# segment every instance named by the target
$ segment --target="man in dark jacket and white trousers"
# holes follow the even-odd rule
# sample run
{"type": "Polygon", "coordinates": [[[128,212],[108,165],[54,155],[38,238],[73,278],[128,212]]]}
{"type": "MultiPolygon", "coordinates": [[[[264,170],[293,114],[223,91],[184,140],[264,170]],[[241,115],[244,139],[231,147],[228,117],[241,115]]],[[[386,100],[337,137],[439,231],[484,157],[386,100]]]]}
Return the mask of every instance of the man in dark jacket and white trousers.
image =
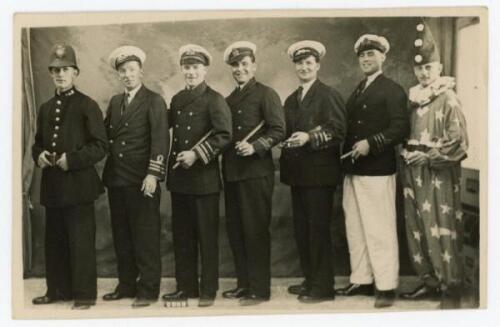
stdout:
{"type": "Polygon", "coordinates": [[[365,77],[347,101],[348,129],[343,151],[347,157],[344,161],[345,176],[343,194],[343,206],[345,214],[347,237],[350,255],[351,270],[350,283],[347,287],[337,290],[337,294],[346,296],[357,295],[374,295],[374,281],[377,291],[375,308],[391,306],[395,296],[394,291],[398,285],[398,276],[399,270],[395,196],[396,186],[396,161],[394,147],[402,141],[409,131],[409,121],[406,108],[407,98],[402,86],[382,74],[382,66],[389,48],[389,43],[384,37],[368,34],[359,38],[355,45],[354,50],[358,57],[360,67],[365,77]]]}
{"type": "Polygon", "coordinates": [[[119,283],[114,291],[104,295],[103,299],[108,302],[128,297],[135,298],[132,307],[144,307],[158,300],[161,277],[160,230],[160,189],[159,182],[165,178],[169,141],[166,104],[161,96],[145,87],[142,82],[143,68],[146,56],[142,50],[134,46],[124,46],[116,49],[109,56],[110,65],[117,71],[119,79],[123,83],[125,91],[114,96],[110,101],[105,122],[109,140],[110,153],[104,169],[103,179],[108,191],[113,237],[118,266],[119,283]]]}
{"type": "Polygon", "coordinates": [[[287,52],[294,63],[300,86],[285,100],[286,138],[280,159],[281,169],[281,182],[291,186],[294,227],[300,262],[305,279],[301,285],[291,285],[287,291],[298,296],[298,301],[305,303],[316,303],[334,299],[334,277],[330,228],[334,191],[341,179],[340,162],[340,144],[344,138],[346,130],[346,114],[343,100],[337,91],[318,80],[317,75],[320,68],[320,60],[325,54],[326,50],[323,44],[315,41],[302,41],[291,45],[287,52]]]}
{"type": "Polygon", "coordinates": [[[42,170],[40,201],[46,208],[45,243],[45,258],[47,294],[33,299],[33,304],[38,305],[64,301],[74,300],[73,309],[87,309],[95,303],[97,292],[95,237],[96,226],[95,222],[94,201],[104,190],[94,165],[105,157],[107,150],[107,141],[102,112],[95,101],[75,88],[74,83],[79,73],[75,51],[69,44],[58,44],[53,47],[50,57],[49,70],[56,88],[55,96],[41,105],[38,116],[36,137],[32,150],[33,159],[42,170]]]}
{"type": "Polygon", "coordinates": [[[188,44],[179,49],[181,71],[185,78],[186,88],[177,93],[172,99],[169,115],[173,134],[172,150],[168,165],[167,187],[171,191],[172,205],[172,224],[177,291],[162,296],[165,301],[184,301],[190,298],[200,297],[198,305],[202,307],[212,306],[218,289],[218,240],[219,218],[219,200],[222,183],[219,168],[218,156],[224,150],[231,140],[231,115],[229,107],[222,96],[206,84],[205,79],[212,57],[207,50],[198,45],[188,44]],[[198,248],[201,255],[201,282],[198,281],[198,248]]]}
{"type": "Polygon", "coordinates": [[[283,110],[279,96],[273,89],[256,81],[254,76],[257,68],[255,60],[256,45],[247,41],[239,41],[229,46],[224,53],[224,60],[231,68],[237,87],[226,99],[232,111],[233,141],[223,155],[223,167],[227,233],[234,259],[237,277],[237,288],[222,293],[225,298],[240,299],[240,305],[254,305],[270,299],[270,256],[271,244],[269,228],[271,220],[272,196],[274,184],[274,165],[270,149],[284,138],[285,128],[283,110]],[[247,136],[254,131],[250,138],[247,136]]]}

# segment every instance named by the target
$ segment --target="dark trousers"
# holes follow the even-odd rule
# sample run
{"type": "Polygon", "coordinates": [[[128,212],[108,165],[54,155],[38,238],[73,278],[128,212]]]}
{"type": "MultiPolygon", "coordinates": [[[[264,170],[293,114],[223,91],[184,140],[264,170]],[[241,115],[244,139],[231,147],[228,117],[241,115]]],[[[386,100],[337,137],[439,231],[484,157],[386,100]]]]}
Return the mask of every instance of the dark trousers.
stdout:
{"type": "Polygon", "coordinates": [[[237,278],[237,287],[247,288],[251,294],[255,294],[264,297],[270,297],[270,235],[269,228],[271,220],[272,196],[274,184],[274,175],[266,177],[235,182],[226,182],[225,188],[226,227],[230,245],[233,254],[237,278]]]}
{"type": "Polygon", "coordinates": [[[95,301],[97,293],[97,283],[95,237],[96,230],[94,202],[84,204],[62,207],[46,207],[45,250],[45,260],[47,295],[51,297],[62,297],[79,301],[95,301]]]}
{"type": "Polygon", "coordinates": [[[177,285],[177,289],[184,291],[191,295],[203,294],[209,296],[215,296],[218,289],[218,239],[219,217],[219,193],[204,195],[188,195],[171,192],[172,206],[172,224],[175,265],[175,274],[177,285]],[[198,247],[201,255],[201,283],[198,282],[198,247]]]}
{"type": "Polygon", "coordinates": [[[306,283],[310,290],[312,295],[319,296],[333,295],[334,279],[332,253],[332,243],[330,231],[330,225],[332,212],[333,198],[335,187],[291,187],[293,210],[293,217],[295,233],[301,267],[304,274],[306,283]]]}
{"type": "Polygon", "coordinates": [[[122,187],[108,187],[108,193],[111,216],[113,238],[118,267],[119,284],[116,289],[122,293],[141,298],[153,299],[158,297],[161,279],[160,231],[160,186],[158,185],[153,198],[144,196],[139,185],[122,187]]]}

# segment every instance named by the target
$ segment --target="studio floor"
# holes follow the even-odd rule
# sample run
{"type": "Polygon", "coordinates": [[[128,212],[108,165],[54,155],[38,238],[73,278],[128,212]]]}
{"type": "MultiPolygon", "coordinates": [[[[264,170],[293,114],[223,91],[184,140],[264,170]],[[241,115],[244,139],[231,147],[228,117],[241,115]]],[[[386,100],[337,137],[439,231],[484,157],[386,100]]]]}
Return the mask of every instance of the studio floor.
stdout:
{"type": "MultiPolygon", "coordinates": [[[[287,287],[302,280],[297,278],[273,278],[272,283],[272,296],[270,301],[252,307],[241,307],[237,301],[224,299],[221,295],[222,291],[235,287],[235,280],[231,278],[221,278],[219,291],[214,306],[207,308],[197,308],[197,299],[189,299],[187,307],[178,308],[166,307],[161,300],[146,308],[131,309],[132,299],[127,299],[111,302],[102,301],[102,295],[113,290],[117,281],[112,278],[102,278],[98,280],[98,299],[95,306],[89,310],[77,312],[71,309],[72,302],[63,302],[35,307],[31,302],[32,298],[44,294],[46,289],[44,278],[32,278],[24,280],[24,306],[21,310],[34,318],[44,317],[49,318],[82,317],[127,316],[131,317],[150,316],[216,315],[227,314],[233,315],[250,314],[263,314],[276,313],[289,314],[315,312],[325,313],[342,312],[394,311],[435,310],[439,309],[439,301],[409,301],[397,299],[392,307],[385,309],[374,309],[374,297],[363,296],[347,297],[338,297],[334,300],[317,304],[300,304],[295,297],[287,292],[287,287]]],[[[399,292],[413,289],[418,283],[417,277],[409,277],[403,276],[400,280],[399,292]]],[[[161,294],[175,290],[174,278],[163,278],[162,283],[161,294]]],[[[336,277],[336,287],[341,287],[348,284],[348,277],[336,277]]],[[[463,308],[472,308],[477,306],[474,302],[465,300],[462,304],[463,308]]]]}

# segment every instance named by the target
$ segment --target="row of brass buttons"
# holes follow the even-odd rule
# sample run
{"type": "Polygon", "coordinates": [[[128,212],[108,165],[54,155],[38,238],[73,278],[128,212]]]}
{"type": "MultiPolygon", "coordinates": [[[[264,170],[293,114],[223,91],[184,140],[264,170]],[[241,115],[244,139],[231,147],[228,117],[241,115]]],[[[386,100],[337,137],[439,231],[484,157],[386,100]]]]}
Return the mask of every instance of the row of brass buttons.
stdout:
{"type": "MultiPolygon", "coordinates": [[[[60,108],[56,108],[55,110],[56,114],[55,120],[56,124],[54,126],[54,133],[52,137],[52,142],[51,146],[54,148],[55,148],[57,144],[55,141],[58,137],[57,131],[58,131],[60,127],[59,127],[58,123],[59,123],[61,119],[58,115],[60,114],[61,110],[60,108]]],[[[59,106],[63,103],[59,100],[57,100],[56,103],[59,106]]]]}

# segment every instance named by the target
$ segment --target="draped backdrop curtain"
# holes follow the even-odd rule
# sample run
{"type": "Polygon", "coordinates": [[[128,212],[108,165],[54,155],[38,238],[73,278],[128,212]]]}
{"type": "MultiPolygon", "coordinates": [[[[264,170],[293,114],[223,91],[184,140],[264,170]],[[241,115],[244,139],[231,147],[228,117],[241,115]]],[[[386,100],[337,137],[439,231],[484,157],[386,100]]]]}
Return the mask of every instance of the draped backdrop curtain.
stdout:
{"type": "Polygon", "coordinates": [[[24,275],[28,275],[32,268],[33,247],[32,246],[31,212],[32,208],[30,196],[34,166],[31,153],[31,147],[34,141],[34,137],[36,129],[36,111],[31,62],[30,35],[30,30],[26,28],[22,30],[22,38],[21,42],[22,46],[22,122],[22,176],[23,208],[22,223],[23,257],[23,267],[24,275]]]}
{"type": "Polygon", "coordinates": [[[453,17],[442,17],[438,19],[434,18],[427,18],[426,21],[430,26],[439,49],[441,58],[441,62],[443,65],[443,75],[450,76],[454,76],[455,72],[454,62],[455,62],[456,34],[456,26],[457,18],[453,17]]]}

